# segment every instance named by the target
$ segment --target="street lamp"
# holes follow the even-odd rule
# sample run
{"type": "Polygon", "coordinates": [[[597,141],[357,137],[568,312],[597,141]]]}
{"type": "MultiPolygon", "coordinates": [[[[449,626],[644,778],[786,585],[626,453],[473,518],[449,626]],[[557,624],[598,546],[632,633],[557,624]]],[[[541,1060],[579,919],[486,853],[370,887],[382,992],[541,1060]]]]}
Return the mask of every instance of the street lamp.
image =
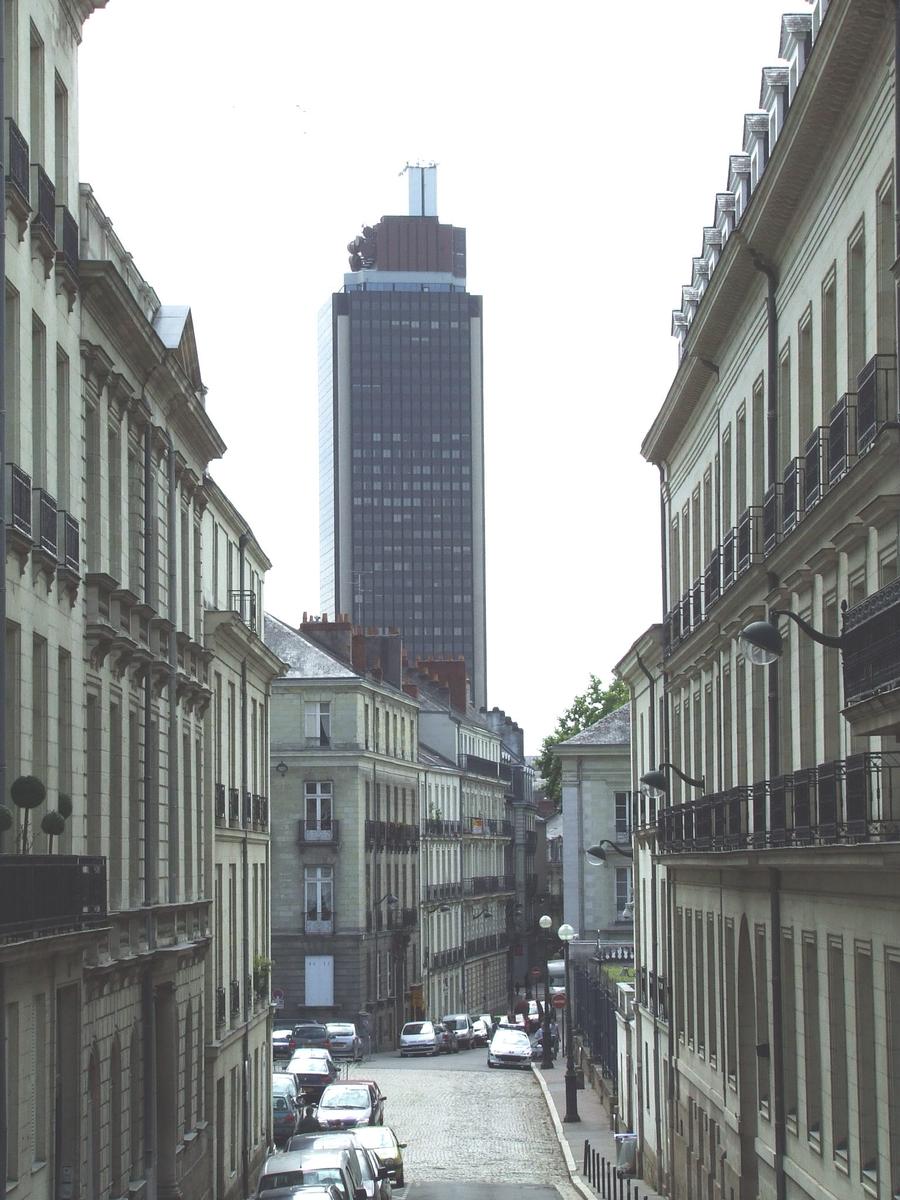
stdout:
{"type": "Polygon", "coordinates": [[[777,618],[782,616],[790,618],[811,638],[819,644],[832,648],[841,649],[845,643],[842,635],[829,635],[821,632],[791,610],[771,609],[768,620],[754,621],[740,631],[738,638],[745,644],[747,656],[754,665],[771,665],[783,654],[783,640],[777,626],[777,618]]]}
{"type": "Polygon", "coordinates": [[[671,770],[683,781],[690,786],[705,790],[705,778],[702,776],[696,779],[689,776],[672,763],[662,761],[656,771],[650,771],[641,776],[639,782],[646,787],[651,797],[656,800],[662,799],[669,792],[669,783],[666,771],[671,770]]]}
{"type": "Polygon", "coordinates": [[[598,844],[585,850],[585,855],[591,865],[596,866],[606,862],[607,858],[607,851],[602,848],[606,845],[611,850],[628,859],[633,861],[633,850],[630,848],[624,848],[614,843],[608,839],[602,839],[598,844]]]}
{"type": "Polygon", "coordinates": [[[574,928],[566,922],[558,928],[557,935],[564,944],[564,953],[567,1015],[566,1024],[566,1044],[567,1062],[565,1079],[566,1112],[562,1120],[566,1123],[576,1123],[580,1122],[577,1106],[577,1084],[574,1063],[573,1030],[573,1009],[570,972],[570,944],[576,935],[574,928]]]}
{"type": "Polygon", "coordinates": [[[549,931],[552,926],[552,918],[548,915],[542,915],[538,923],[543,933],[544,963],[544,1001],[541,1070],[553,1069],[553,1060],[550,1027],[550,991],[549,968],[549,946],[550,936],[549,931]]]}

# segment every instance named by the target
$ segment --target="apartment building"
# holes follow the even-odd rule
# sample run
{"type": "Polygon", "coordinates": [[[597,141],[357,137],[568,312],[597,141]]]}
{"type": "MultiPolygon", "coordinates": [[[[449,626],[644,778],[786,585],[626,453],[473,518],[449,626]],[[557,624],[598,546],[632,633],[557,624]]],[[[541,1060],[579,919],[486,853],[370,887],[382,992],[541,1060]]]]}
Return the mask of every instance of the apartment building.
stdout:
{"type": "Polygon", "coordinates": [[[897,1098],[900,1087],[898,888],[900,732],[897,575],[900,468],[896,357],[895,218],[897,191],[894,13],[869,0],[821,0],[782,21],[777,66],[763,70],[759,109],[745,116],[743,152],[734,156],[672,327],[680,348],[676,376],[641,449],[661,470],[665,550],[661,663],[651,630],[622,662],[641,732],[633,755],[635,786],[643,779],[636,857],[641,954],[640,1002],[645,1032],[637,1063],[644,1152],[673,1196],[846,1197],[893,1195],[900,1186],[897,1098]]]}
{"type": "MultiPolygon", "coordinates": [[[[271,564],[238,511],[209,476],[203,480],[200,522],[204,636],[209,665],[209,699],[203,751],[204,805],[212,833],[205,841],[206,868],[213,900],[213,952],[206,957],[208,1118],[214,1130],[213,1193],[216,1197],[246,1196],[269,1145],[271,1012],[269,987],[271,964],[269,937],[269,728],[271,687],[284,665],[263,643],[264,577],[271,564]]],[[[188,563],[183,563],[182,588],[189,588],[188,563]]]]}
{"type": "Polygon", "coordinates": [[[516,885],[513,856],[513,822],[507,792],[512,782],[511,768],[503,760],[501,738],[470,703],[466,662],[461,659],[419,661],[405,671],[406,687],[418,698],[420,746],[430,758],[423,760],[425,857],[422,895],[425,906],[423,921],[429,922],[429,957],[425,965],[431,998],[447,999],[447,1006],[436,1017],[452,1011],[506,1011],[512,990],[510,959],[511,931],[515,930],[516,885]],[[434,770],[439,762],[444,772],[434,770]]]}
{"type": "MultiPolygon", "coordinates": [[[[216,865],[229,857],[214,823],[212,759],[223,740],[230,754],[262,764],[247,788],[265,794],[266,723],[238,720],[228,734],[214,717],[214,682],[242,672],[261,712],[277,662],[263,649],[238,600],[237,613],[213,613],[210,528],[219,523],[236,554],[240,540],[259,610],[266,560],[241,520],[205,472],[225,447],[208,414],[189,308],[163,304],[138,271],[88,186],[77,184],[76,55],[82,20],[101,4],[10,0],[4,5],[7,111],[5,388],[7,408],[5,630],[6,802],[13,779],[30,774],[46,788],[46,803],[31,813],[12,805],[13,822],[0,837],[0,1082],[6,1138],[0,1140],[0,1174],[9,1196],[23,1197],[183,1196],[186,1200],[249,1190],[249,1170],[269,1141],[267,1004],[239,979],[242,1010],[225,1031],[216,1024],[213,965],[216,952],[238,941],[222,932],[213,950],[217,914],[212,889],[216,865]],[[219,1067],[240,1065],[240,1109],[217,1110],[219,1067]],[[228,1139],[229,1170],[216,1182],[213,1167],[228,1139]],[[249,1051],[229,1058],[226,1031],[249,1051]],[[229,643],[225,625],[242,626],[229,643]],[[61,814],[42,829],[46,810],[61,814]]],[[[249,920],[250,940],[266,956],[267,835],[261,821],[252,830],[250,905],[225,910],[227,922],[249,920]]]]}
{"type": "Polygon", "coordinates": [[[357,1021],[380,1049],[396,1046],[402,1024],[420,1009],[422,988],[418,931],[419,865],[419,704],[403,690],[400,637],[356,630],[347,617],[306,619],[297,630],[267,615],[265,637],[268,646],[288,667],[274,686],[271,727],[273,852],[272,925],[273,982],[288,1020],[303,1016],[357,1021]]]}

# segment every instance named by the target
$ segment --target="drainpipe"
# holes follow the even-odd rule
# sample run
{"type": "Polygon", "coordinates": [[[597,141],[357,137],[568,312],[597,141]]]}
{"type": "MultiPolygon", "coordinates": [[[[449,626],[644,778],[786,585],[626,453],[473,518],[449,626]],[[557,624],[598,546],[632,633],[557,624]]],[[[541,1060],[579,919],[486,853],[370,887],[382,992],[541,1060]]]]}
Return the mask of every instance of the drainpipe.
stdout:
{"type": "MultiPolygon", "coordinates": [[[[4,478],[0,491],[0,564],[4,565],[0,573],[0,672],[0,797],[6,797],[6,717],[5,704],[7,671],[5,630],[6,624],[6,507],[4,478]]],[[[6,1015],[3,968],[0,964],[0,1179],[5,1187],[7,1176],[7,1116],[6,1112],[7,1078],[6,1015]]],[[[0,470],[6,473],[6,389],[5,338],[0,336],[0,470]]],[[[5,65],[4,22],[0,20],[0,128],[3,132],[0,142],[0,177],[6,178],[6,152],[8,144],[3,108],[5,65]]],[[[0,231],[0,279],[5,280],[5,220],[0,231]]],[[[0,331],[5,330],[5,286],[0,291],[0,331]]]]}
{"type": "MultiPolygon", "coordinates": [[[[250,1141],[251,1115],[249,1039],[249,1027],[251,1015],[250,976],[249,873],[248,831],[246,807],[246,798],[249,792],[248,735],[248,693],[247,660],[245,655],[241,662],[241,789],[242,839],[241,843],[242,895],[243,969],[244,1016],[242,1038],[242,1048],[244,1087],[243,1120],[241,1153],[243,1196],[249,1195],[250,1141]]],[[[250,534],[243,532],[239,538],[239,583],[241,606],[245,601],[245,556],[250,534]]]]}
{"type": "MultiPolygon", "coordinates": [[[[900,0],[895,0],[894,11],[894,118],[895,122],[894,153],[894,197],[895,219],[895,253],[898,257],[894,264],[893,271],[895,279],[895,364],[900,367],[900,98],[898,98],[898,72],[900,72],[900,0]]],[[[897,415],[900,420],[900,369],[896,369],[895,373],[897,381],[898,394],[897,403],[897,415]]]]}
{"type": "MultiPolygon", "coordinates": [[[[657,1180],[660,1172],[659,1154],[662,1142],[659,1069],[660,1057],[658,1015],[658,997],[659,993],[657,888],[656,867],[651,853],[650,881],[651,885],[651,960],[655,991],[651,1008],[653,1015],[654,1076],[653,1081],[654,1109],[654,1127],[657,1180]]],[[[652,765],[657,763],[656,745],[655,712],[656,706],[655,679],[642,660],[640,654],[636,654],[636,661],[648,680],[650,711],[648,724],[649,746],[649,760],[652,765]]],[[[641,1123],[643,1128],[643,1114],[641,1105],[641,1123]]],[[[644,1144],[641,1138],[641,1151],[644,1144]]],[[[639,1094],[639,1103],[643,1099],[639,1094]]]]}

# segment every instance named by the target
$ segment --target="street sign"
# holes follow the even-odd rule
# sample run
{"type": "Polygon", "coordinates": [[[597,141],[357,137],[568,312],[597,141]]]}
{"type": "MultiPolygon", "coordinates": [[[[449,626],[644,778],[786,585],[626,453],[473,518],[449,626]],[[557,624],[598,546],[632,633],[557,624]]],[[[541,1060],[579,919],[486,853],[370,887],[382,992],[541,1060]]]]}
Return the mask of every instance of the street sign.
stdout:
{"type": "Polygon", "coordinates": [[[565,1008],[567,1004],[567,998],[565,993],[559,992],[552,997],[551,1002],[554,1008],[559,1009],[565,1008]]]}
{"type": "Polygon", "coordinates": [[[543,969],[538,966],[533,966],[529,972],[531,978],[538,980],[542,978],[543,974],[543,969]]]}
{"type": "Polygon", "coordinates": [[[272,1003],[276,1009],[283,1009],[285,1005],[285,996],[282,989],[272,989],[272,1003]]]}

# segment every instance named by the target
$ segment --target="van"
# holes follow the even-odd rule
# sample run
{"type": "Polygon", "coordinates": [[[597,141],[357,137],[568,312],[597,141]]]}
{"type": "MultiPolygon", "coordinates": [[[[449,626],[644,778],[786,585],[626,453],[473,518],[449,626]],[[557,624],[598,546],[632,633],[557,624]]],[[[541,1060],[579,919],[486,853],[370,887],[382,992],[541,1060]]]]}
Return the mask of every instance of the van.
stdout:
{"type": "Polygon", "coordinates": [[[465,1013],[457,1013],[444,1016],[441,1022],[448,1028],[455,1031],[460,1049],[469,1049],[474,1045],[475,1037],[474,1026],[470,1017],[465,1013]]]}
{"type": "Polygon", "coordinates": [[[413,1054],[422,1054],[437,1055],[440,1051],[439,1039],[433,1023],[428,1021],[406,1023],[401,1030],[400,1039],[400,1058],[413,1054]]]}

